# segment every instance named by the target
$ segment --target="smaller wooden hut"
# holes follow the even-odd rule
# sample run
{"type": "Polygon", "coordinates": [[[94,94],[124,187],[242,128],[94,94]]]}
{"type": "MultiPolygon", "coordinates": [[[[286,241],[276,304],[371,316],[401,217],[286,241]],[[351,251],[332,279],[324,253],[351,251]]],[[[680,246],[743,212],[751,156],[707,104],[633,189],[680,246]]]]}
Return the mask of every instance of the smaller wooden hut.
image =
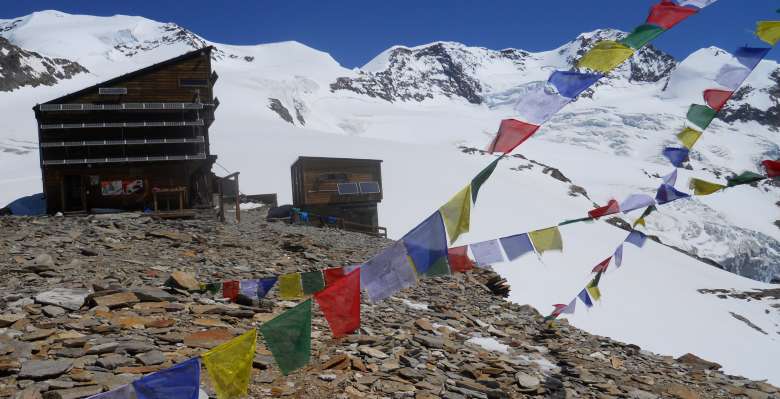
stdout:
{"type": "Polygon", "coordinates": [[[378,215],[377,205],[383,199],[381,172],[381,160],[343,158],[299,157],[291,167],[293,200],[293,206],[311,214],[315,217],[335,218],[340,220],[342,227],[352,230],[359,230],[380,234],[378,215]]]}

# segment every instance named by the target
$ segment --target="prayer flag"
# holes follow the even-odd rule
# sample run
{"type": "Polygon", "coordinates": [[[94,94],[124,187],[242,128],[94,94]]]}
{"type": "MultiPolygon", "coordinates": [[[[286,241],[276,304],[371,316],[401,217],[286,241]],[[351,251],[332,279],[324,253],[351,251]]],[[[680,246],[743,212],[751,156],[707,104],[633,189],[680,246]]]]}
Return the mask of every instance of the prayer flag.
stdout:
{"type": "Polygon", "coordinates": [[[203,290],[208,292],[213,295],[219,293],[222,288],[222,283],[206,283],[201,285],[203,290]]]}
{"type": "Polygon", "coordinates": [[[329,325],[334,338],[340,338],[357,330],[360,326],[360,305],[361,301],[360,292],[360,270],[356,270],[333,284],[324,290],[315,294],[315,298],[329,325]]]}
{"type": "Polygon", "coordinates": [[[620,212],[620,208],[619,203],[613,199],[608,202],[608,204],[602,207],[597,208],[588,212],[589,217],[593,218],[597,218],[613,214],[620,212]]]}
{"type": "Polygon", "coordinates": [[[667,147],[662,152],[663,156],[667,158],[674,166],[678,167],[682,167],[684,163],[688,160],[689,154],[689,150],[685,148],[679,148],[667,147]]]}
{"type": "Polygon", "coordinates": [[[620,40],[620,42],[632,48],[637,50],[641,48],[664,32],[664,29],[658,26],[649,24],[643,24],[634,29],[628,36],[620,40]]]}
{"type": "Polygon", "coordinates": [[[674,169],[671,173],[663,177],[662,178],[663,183],[668,185],[671,186],[675,186],[678,174],[678,173],[677,169],[674,169]]]}
{"type": "Polygon", "coordinates": [[[554,71],[547,81],[557,89],[558,93],[564,97],[571,98],[575,98],[585,90],[602,78],[603,74],[593,74],[570,71],[554,71]]]}
{"type": "Polygon", "coordinates": [[[643,194],[633,194],[628,197],[620,204],[619,208],[623,213],[627,213],[631,211],[649,206],[655,204],[655,200],[651,196],[643,194]]]}
{"type": "Polygon", "coordinates": [[[640,217],[640,218],[635,221],[633,226],[635,227],[638,224],[642,224],[640,225],[645,226],[645,218],[648,216],[657,209],[655,205],[651,205],[646,209],[640,217]]]}
{"type": "Polygon", "coordinates": [[[661,205],[680,199],[690,197],[690,195],[683,193],[668,185],[662,184],[659,188],[656,197],[656,202],[661,205]]]}
{"type": "Polygon", "coordinates": [[[448,251],[448,259],[452,272],[455,273],[455,272],[464,273],[474,268],[474,263],[468,256],[468,246],[464,246],[449,248],[448,251]]]}
{"type": "Polygon", "coordinates": [[[289,274],[285,274],[278,277],[278,281],[279,297],[284,300],[291,300],[300,299],[304,297],[301,275],[300,273],[291,273],[289,274]]]}
{"type": "Polygon", "coordinates": [[[489,178],[492,174],[496,168],[498,163],[503,157],[498,157],[485,168],[476,176],[472,179],[471,184],[471,189],[472,201],[476,203],[478,193],[481,187],[489,178]]]}
{"type": "Polygon", "coordinates": [[[739,185],[748,184],[763,180],[767,177],[749,171],[745,171],[739,175],[731,177],[727,179],[728,187],[731,187],[739,185]]]}
{"type": "Polygon", "coordinates": [[[334,268],[328,268],[323,271],[325,282],[327,287],[331,285],[337,281],[345,276],[344,268],[340,267],[334,268]]]}
{"type": "Polygon", "coordinates": [[[512,261],[527,253],[533,252],[534,249],[529,237],[526,233],[500,238],[500,242],[507,256],[509,261],[512,261]]]}
{"type": "Polygon", "coordinates": [[[597,265],[592,269],[592,273],[601,273],[606,272],[611,261],[612,257],[608,257],[608,258],[604,260],[597,265]]]}
{"type": "Polygon", "coordinates": [[[247,332],[202,354],[201,357],[216,392],[218,399],[232,399],[246,396],[250,381],[253,361],[255,355],[257,336],[257,330],[253,328],[247,332]]]}
{"type": "Polygon", "coordinates": [[[257,294],[258,298],[264,298],[270,291],[277,281],[277,277],[269,277],[260,279],[260,283],[258,288],[258,292],[257,294]]]}
{"type": "Polygon", "coordinates": [[[549,320],[557,318],[567,306],[568,305],[562,304],[554,304],[554,309],[552,313],[548,316],[545,319],[549,320]]]}
{"type": "Polygon", "coordinates": [[[361,265],[351,265],[349,266],[345,266],[343,267],[345,275],[350,273],[355,270],[360,269],[361,269],[361,265]]]}
{"type": "Polygon", "coordinates": [[[750,74],[751,70],[741,65],[734,65],[726,64],[721,67],[715,79],[717,83],[732,91],[733,91],[740,87],[750,74]]]}
{"type": "Polygon", "coordinates": [[[469,231],[470,223],[470,215],[472,199],[472,185],[469,184],[452,197],[446,204],[439,208],[444,223],[451,243],[455,242],[460,235],[469,231]]]}
{"type": "MultiPolygon", "coordinates": [[[[688,150],[692,149],[695,144],[701,136],[702,132],[695,130],[691,128],[686,128],[676,136],[680,141],[688,150]]],[[[706,91],[705,94],[706,97],[706,91]]]]}
{"type": "Polygon", "coordinates": [[[512,119],[507,119],[502,121],[497,134],[490,146],[489,151],[491,153],[499,152],[504,153],[509,153],[522,143],[533,135],[539,128],[538,126],[512,119]]]}
{"type": "Polygon", "coordinates": [[[763,41],[768,43],[773,46],[777,44],[780,39],[780,21],[759,21],[757,24],[756,35],[763,41]]]}
{"type": "Polygon", "coordinates": [[[447,238],[441,213],[437,211],[403,237],[402,241],[406,248],[408,255],[412,260],[412,264],[416,270],[418,274],[432,276],[449,274],[449,269],[447,263],[447,238]]]}
{"type": "Polygon", "coordinates": [[[588,69],[604,73],[608,73],[628,59],[634,54],[634,50],[623,44],[614,41],[606,40],[598,43],[580,59],[577,67],[583,69],[588,69]]]}
{"type": "Polygon", "coordinates": [[[325,283],[323,275],[321,271],[318,270],[309,272],[301,273],[301,282],[304,295],[310,295],[320,291],[325,288],[325,283]]]}
{"type": "Polygon", "coordinates": [[[711,194],[716,192],[726,187],[726,186],[719,184],[709,182],[699,179],[695,178],[691,178],[689,184],[689,188],[693,190],[695,195],[702,196],[711,194]]]}
{"type": "Polygon", "coordinates": [[[546,251],[555,250],[563,251],[563,247],[562,238],[559,229],[555,226],[550,228],[529,232],[528,234],[537,252],[541,254],[546,251]]]}
{"type": "Polygon", "coordinates": [[[646,242],[647,236],[641,232],[636,230],[632,230],[630,234],[627,237],[624,242],[630,243],[640,248],[642,248],[646,242]]]}
{"type": "Polygon", "coordinates": [[[555,87],[546,81],[534,81],[521,86],[511,97],[512,100],[516,99],[512,107],[516,115],[515,119],[521,120],[533,125],[539,125],[543,124],[551,118],[556,113],[573,100],[558,93],[555,87]]]}
{"type": "Polygon", "coordinates": [[[589,308],[593,307],[593,303],[590,298],[586,289],[584,289],[576,296],[587,306],[585,307],[589,308]]]}
{"type": "Polygon", "coordinates": [[[473,244],[470,245],[471,249],[476,261],[477,266],[483,267],[502,262],[505,260],[504,259],[498,240],[491,240],[473,244]]]}
{"type": "Polygon", "coordinates": [[[771,50],[771,48],[740,47],[735,51],[734,55],[740,63],[752,71],[760,62],[771,50]]]}
{"type": "Polygon", "coordinates": [[[91,396],[86,399],[136,399],[135,391],[132,386],[128,384],[115,389],[110,391],[91,396]]]}
{"type": "Polygon", "coordinates": [[[259,280],[255,279],[250,280],[241,280],[239,283],[240,290],[240,294],[249,298],[254,298],[258,297],[259,285],[259,280]]]}
{"type": "Polygon", "coordinates": [[[596,286],[592,285],[587,286],[587,290],[591,298],[596,301],[599,301],[601,297],[600,289],[596,286]]]}
{"type": "Polygon", "coordinates": [[[197,399],[199,394],[200,374],[200,359],[196,357],[180,363],[170,368],[150,374],[132,382],[132,385],[135,391],[137,399],[197,399]]]}
{"type": "Polygon", "coordinates": [[[647,24],[655,25],[667,30],[699,11],[697,9],[678,5],[670,0],[662,0],[660,3],[653,6],[647,19],[647,24]]]}
{"type": "Polygon", "coordinates": [[[571,302],[563,309],[562,309],[561,313],[566,314],[573,314],[575,313],[576,305],[576,298],[575,298],[571,300],[571,302]]]}
{"type": "Polygon", "coordinates": [[[707,129],[707,128],[715,117],[717,113],[715,110],[707,106],[695,104],[692,104],[689,109],[687,116],[688,121],[689,121],[703,130],[707,129]]]}
{"type": "Polygon", "coordinates": [[[780,160],[763,160],[762,163],[766,170],[768,177],[772,178],[780,176],[780,160]]]}
{"type": "Polygon", "coordinates": [[[240,288],[240,281],[224,281],[222,288],[223,294],[223,298],[227,298],[234,302],[238,295],[240,288]]]}
{"type": "MultiPolygon", "coordinates": [[[[703,96],[708,106],[716,111],[720,111],[725,105],[734,93],[732,91],[712,89],[707,89],[709,90],[705,90],[703,96]]],[[[700,137],[701,132],[697,132],[700,137]]],[[[695,138],[698,139],[698,136],[695,138]]]]}
{"type": "Polygon", "coordinates": [[[303,367],[309,362],[311,347],[311,308],[312,300],[308,299],[288,310],[262,325],[260,331],[268,348],[272,353],[274,358],[282,373],[286,375],[297,369],[303,367]]]}
{"type": "Polygon", "coordinates": [[[716,2],[718,0],[682,0],[678,3],[682,6],[693,6],[701,9],[706,7],[716,2]]]}
{"type": "Polygon", "coordinates": [[[637,225],[641,225],[646,227],[646,222],[645,217],[640,217],[634,222],[633,227],[636,227],[637,225]]]}
{"type": "Polygon", "coordinates": [[[360,268],[361,288],[366,290],[370,301],[377,302],[387,298],[404,288],[410,287],[415,285],[417,281],[415,272],[409,261],[403,241],[398,241],[392,246],[381,252],[368,261],[365,265],[360,268]]]}
{"type": "Polygon", "coordinates": [[[622,264],[623,249],[623,245],[622,244],[618,246],[613,255],[613,257],[615,261],[615,265],[619,268],[622,264]]]}

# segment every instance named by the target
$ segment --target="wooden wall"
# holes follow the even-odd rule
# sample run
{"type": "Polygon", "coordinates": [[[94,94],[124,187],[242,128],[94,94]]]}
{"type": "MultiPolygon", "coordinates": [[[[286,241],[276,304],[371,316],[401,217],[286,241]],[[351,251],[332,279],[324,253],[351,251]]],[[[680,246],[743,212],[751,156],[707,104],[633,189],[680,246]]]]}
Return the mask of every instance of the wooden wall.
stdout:
{"type": "Polygon", "coordinates": [[[329,158],[301,158],[291,167],[294,206],[313,205],[337,204],[380,203],[383,197],[381,190],[382,185],[381,176],[381,161],[371,160],[329,158]],[[337,183],[341,180],[323,180],[324,175],[344,175],[346,182],[364,182],[373,181],[380,184],[380,193],[374,194],[339,195],[337,191],[337,183]]]}

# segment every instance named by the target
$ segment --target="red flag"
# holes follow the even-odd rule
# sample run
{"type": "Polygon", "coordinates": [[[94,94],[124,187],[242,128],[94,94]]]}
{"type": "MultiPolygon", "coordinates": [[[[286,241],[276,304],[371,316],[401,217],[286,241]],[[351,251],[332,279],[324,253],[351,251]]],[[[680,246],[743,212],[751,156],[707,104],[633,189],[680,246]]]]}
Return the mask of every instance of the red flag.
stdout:
{"type": "Polygon", "coordinates": [[[356,269],[323,290],[314,295],[319,306],[329,324],[334,337],[339,338],[344,336],[356,330],[360,327],[360,306],[361,302],[360,291],[360,269],[356,269]]]}
{"type": "Polygon", "coordinates": [[[534,125],[516,120],[512,119],[506,119],[501,122],[498,133],[489,147],[488,151],[491,153],[497,152],[508,153],[518,146],[533,135],[538,130],[540,126],[534,125]]]}
{"type": "Polygon", "coordinates": [[[762,162],[767,172],[767,176],[771,178],[780,176],[780,160],[766,160],[762,162]]]}
{"type": "Polygon", "coordinates": [[[236,301],[240,288],[240,281],[223,281],[223,297],[229,299],[234,302],[236,301]]]}
{"type": "Polygon", "coordinates": [[[566,309],[568,305],[564,304],[554,304],[554,310],[548,318],[556,318],[562,313],[564,309],[566,309]]]}
{"type": "Polygon", "coordinates": [[[324,279],[325,279],[326,287],[329,287],[337,281],[341,279],[345,276],[343,267],[338,267],[336,268],[328,268],[323,271],[324,279]]]}
{"type": "Polygon", "coordinates": [[[450,267],[452,272],[457,272],[464,273],[474,268],[474,262],[468,257],[467,252],[468,246],[459,246],[461,247],[449,248],[448,251],[448,258],[450,267]]]}
{"type": "Polygon", "coordinates": [[[720,111],[728,100],[730,99],[733,93],[732,91],[720,90],[713,89],[709,89],[704,91],[704,98],[708,105],[713,109],[717,111],[720,111]]]}
{"type": "Polygon", "coordinates": [[[697,9],[690,7],[679,6],[670,0],[662,0],[660,3],[653,6],[647,19],[647,23],[658,26],[666,30],[671,28],[699,11],[697,9]]]}
{"type": "Polygon", "coordinates": [[[618,213],[620,210],[619,203],[614,199],[609,201],[607,205],[590,211],[589,210],[588,215],[592,218],[597,218],[608,215],[618,213]]]}
{"type": "Polygon", "coordinates": [[[595,273],[606,272],[611,261],[612,257],[609,257],[597,265],[592,269],[592,272],[595,273]]]}

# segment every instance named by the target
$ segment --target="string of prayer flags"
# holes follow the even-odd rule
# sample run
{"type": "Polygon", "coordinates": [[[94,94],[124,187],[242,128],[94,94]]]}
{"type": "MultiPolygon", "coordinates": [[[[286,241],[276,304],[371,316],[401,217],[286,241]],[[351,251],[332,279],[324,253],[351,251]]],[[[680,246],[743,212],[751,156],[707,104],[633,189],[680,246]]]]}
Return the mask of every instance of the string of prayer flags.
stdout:
{"type": "Polygon", "coordinates": [[[660,3],[653,6],[647,19],[647,24],[655,25],[667,30],[673,27],[692,15],[698,12],[698,9],[678,5],[670,0],[662,0],[660,3]]]}
{"type": "Polygon", "coordinates": [[[601,273],[606,272],[612,259],[612,257],[608,257],[608,258],[604,260],[598,264],[592,269],[592,273],[601,273]]]}
{"type": "Polygon", "coordinates": [[[214,387],[218,399],[236,399],[247,395],[256,348],[257,330],[253,327],[251,330],[202,354],[201,357],[214,387]]]}
{"type": "Polygon", "coordinates": [[[633,55],[635,50],[621,43],[609,40],[605,40],[598,43],[580,59],[577,67],[581,69],[587,69],[603,73],[608,73],[624,62],[633,55]]]}
{"type": "Polygon", "coordinates": [[[136,399],[135,392],[131,385],[128,384],[107,392],[102,393],[92,396],[88,397],[88,399],[136,399]]]}
{"type": "Polygon", "coordinates": [[[738,66],[726,64],[720,69],[715,79],[716,82],[732,91],[737,89],[747,78],[752,71],[741,65],[738,66]]]}
{"type": "Polygon", "coordinates": [[[493,240],[484,241],[479,243],[471,244],[470,247],[475,259],[477,266],[483,267],[503,262],[504,260],[500,245],[498,240],[493,239],[493,240]]]}
{"type": "Polygon", "coordinates": [[[360,270],[356,270],[325,289],[315,294],[315,298],[329,325],[334,338],[339,338],[347,335],[357,330],[360,326],[360,304],[361,300],[360,293],[360,270]]]}
{"type": "Polygon", "coordinates": [[[627,213],[631,211],[649,206],[655,204],[655,200],[651,196],[644,194],[633,194],[628,197],[621,203],[620,202],[619,208],[623,213],[627,213]]]}
{"type": "Polygon", "coordinates": [[[612,199],[608,203],[607,205],[594,209],[588,212],[589,217],[593,218],[597,218],[609,215],[618,213],[620,212],[620,208],[619,204],[616,200],[612,199]]]}
{"type": "Polygon", "coordinates": [[[663,177],[662,178],[663,183],[673,187],[673,186],[677,185],[676,184],[678,173],[677,169],[674,169],[670,174],[663,177]]]}
{"type": "Polygon", "coordinates": [[[516,115],[515,119],[521,120],[533,125],[539,125],[543,124],[547,121],[556,113],[573,100],[573,99],[562,96],[553,85],[546,81],[534,81],[521,86],[518,95],[513,97],[518,99],[514,103],[512,108],[516,115]]]}
{"type": "MultiPolygon", "coordinates": [[[[676,136],[684,146],[688,150],[692,149],[695,144],[701,136],[702,132],[695,130],[691,128],[686,128],[676,136]]],[[[725,98],[727,99],[723,101],[725,102],[729,98],[725,98]]]]}
{"type": "Polygon", "coordinates": [[[642,248],[646,242],[647,236],[641,232],[636,230],[632,230],[630,234],[627,237],[624,242],[630,243],[640,248],[642,248]]]}
{"type": "Polygon", "coordinates": [[[499,239],[502,246],[507,256],[509,261],[512,261],[527,253],[533,252],[534,249],[529,237],[528,234],[520,234],[512,236],[504,237],[499,239]]]}
{"type": "Polygon", "coordinates": [[[538,130],[540,126],[527,123],[512,119],[504,119],[501,123],[497,134],[490,146],[488,150],[491,154],[496,152],[509,153],[533,135],[538,130]]]}
{"type": "Polygon", "coordinates": [[[301,273],[301,284],[304,295],[310,295],[320,291],[325,288],[325,283],[323,275],[319,269],[315,271],[301,273]]]}
{"type": "Polygon", "coordinates": [[[576,296],[587,306],[585,307],[589,308],[593,307],[593,303],[586,289],[584,289],[576,296]]]}
{"type": "Polygon", "coordinates": [[[170,368],[155,372],[132,382],[135,393],[137,399],[157,399],[161,398],[172,399],[197,399],[199,394],[200,374],[201,367],[199,358],[196,357],[180,363],[170,368]]]}
{"type": "Polygon", "coordinates": [[[402,239],[414,268],[419,275],[437,276],[449,274],[449,268],[447,262],[447,238],[441,213],[437,211],[405,235],[402,239]]]}
{"type": "Polygon", "coordinates": [[[360,270],[361,288],[367,291],[369,301],[374,302],[378,302],[391,296],[402,289],[414,286],[417,282],[416,274],[410,263],[403,241],[398,241],[392,246],[379,253],[362,266],[360,270]]]}
{"type": "Polygon", "coordinates": [[[448,259],[452,273],[465,273],[474,268],[474,263],[468,256],[468,246],[464,246],[449,248],[448,251],[448,259]]]}
{"type": "Polygon", "coordinates": [[[766,177],[750,171],[745,171],[739,175],[727,178],[728,186],[729,187],[740,185],[749,184],[766,179],[766,177]]]}
{"type": "Polygon", "coordinates": [[[290,274],[285,274],[278,277],[278,281],[279,297],[284,300],[289,300],[302,299],[304,296],[301,275],[300,273],[288,273],[290,274]]]}
{"type": "Polygon", "coordinates": [[[699,9],[704,8],[716,2],[718,0],[682,0],[678,3],[682,6],[693,6],[699,8],[699,9]]]}
{"type": "Polygon", "coordinates": [[[555,227],[548,228],[534,231],[528,233],[530,239],[534,247],[539,254],[542,254],[547,251],[555,250],[562,251],[563,247],[562,238],[559,229],[555,227]]]}
{"type": "Polygon", "coordinates": [[[547,81],[556,88],[559,94],[565,97],[574,99],[604,76],[601,74],[593,74],[570,71],[554,71],[547,81]]]}
{"type": "Polygon", "coordinates": [[[756,35],[763,41],[768,43],[773,46],[776,45],[779,40],[780,42],[780,21],[759,21],[757,24],[756,35]]]}
{"type": "Polygon", "coordinates": [[[674,188],[663,183],[659,188],[655,198],[657,203],[660,205],[662,205],[676,200],[691,197],[687,194],[679,191],[674,188]]]}
{"type": "Polygon", "coordinates": [[[765,160],[761,162],[767,173],[768,177],[772,178],[780,176],[780,160],[765,160]]]}
{"type": "Polygon", "coordinates": [[[687,116],[688,121],[689,121],[703,130],[707,129],[707,128],[715,117],[717,113],[715,110],[707,106],[696,104],[692,104],[689,109],[687,116]]]}
{"type": "Polygon", "coordinates": [[[623,248],[622,242],[617,248],[614,253],[613,256],[615,262],[615,266],[619,268],[622,264],[623,248]]]}
{"type": "Polygon", "coordinates": [[[311,349],[311,340],[312,300],[308,299],[271,320],[265,323],[260,327],[260,331],[268,348],[271,352],[282,373],[286,375],[299,368],[303,367],[309,362],[311,349]]]}
{"type": "Polygon", "coordinates": [[[668,147],[663,150],[662,155],[668,159],[675,167],[682,167],[684,163],[688,160],[689,156],[689,150],[685,148],[680,148],[668,147]]]}
{"type": "Polygon", "coordinates": [[[766,57],[771,50],[771,48],[759,47],[740,47],[735,51],[734,56],[739,62],[747,68],[751,70],[755,69],[762,59],[766,57]]]}
{"type": "Polygon", "coordinates": [[[449,236],[450,243],[455,242],[461,234],[468,232],[470,227],[470,215],[472,199],[472,185],[470,184],[461,190],[451,199],[445,204],[438,209],[440,213],[449,236]]]}
{"type": "Polygon", "coordinates": [[[694,191],[694,195],[702,196],[711,194],[716,192],[727,187],[720,184],[708,182],[697,178],[692,178],[689,183],[689,187],[694,191]]]}
{"type": "Polygon", "coordinates": [[[326,288],[330,286],[345,276],[344,267],[336,267],[334,268],[328,268],[323,270],[326,288]]]}
{"type": "MultiPolygon", "coordinates": [[[[713,89],[704,90],[703,97],[708,106],[716,111],[720,111],[725,105],[734,93],[732,91],[713,89]]],[[[702,134],[694,130],[692,131],[698,133],[695,140],[693,140],[694,144],[697,138],[702,134]]],[[[692,144],[690,147],[686,145],[686,147],[691,148],[692,144]]]]}
{"type": "Polygon", "coordinates": [[[558,224],[558,226],[563,226],[576,223],[583,222],[588,222],[593,220],[594,219],[589,216],[587,217],[579,218],[575,219],[567,220],[558,224]]]}
{"type": "Polygon", "coordinates": [[[487,180],[492,174],[496,168],[498,163],[503,157],[498,157],[472,179],[471,184],[471,190],[472,200],[476,205],[477,196],[479,191],[481,187],[487,180]]]}
{"type": "Polygon", "coordinates": [[[240,281],[224,281],[222,285],[223,297],[224,298],[230,299],[230,301],[235,302],[238,295],[240,291],[240,281]]]}
{"type": "Polygon", "coordinates": [[[648,24],[643,24],[634,29],[628,36],[620,40],[620,42],[632,48],[637,50],[643,47],[648,43],[653,40],[665,31],[664,29],[656,25],[648,24]]]}

